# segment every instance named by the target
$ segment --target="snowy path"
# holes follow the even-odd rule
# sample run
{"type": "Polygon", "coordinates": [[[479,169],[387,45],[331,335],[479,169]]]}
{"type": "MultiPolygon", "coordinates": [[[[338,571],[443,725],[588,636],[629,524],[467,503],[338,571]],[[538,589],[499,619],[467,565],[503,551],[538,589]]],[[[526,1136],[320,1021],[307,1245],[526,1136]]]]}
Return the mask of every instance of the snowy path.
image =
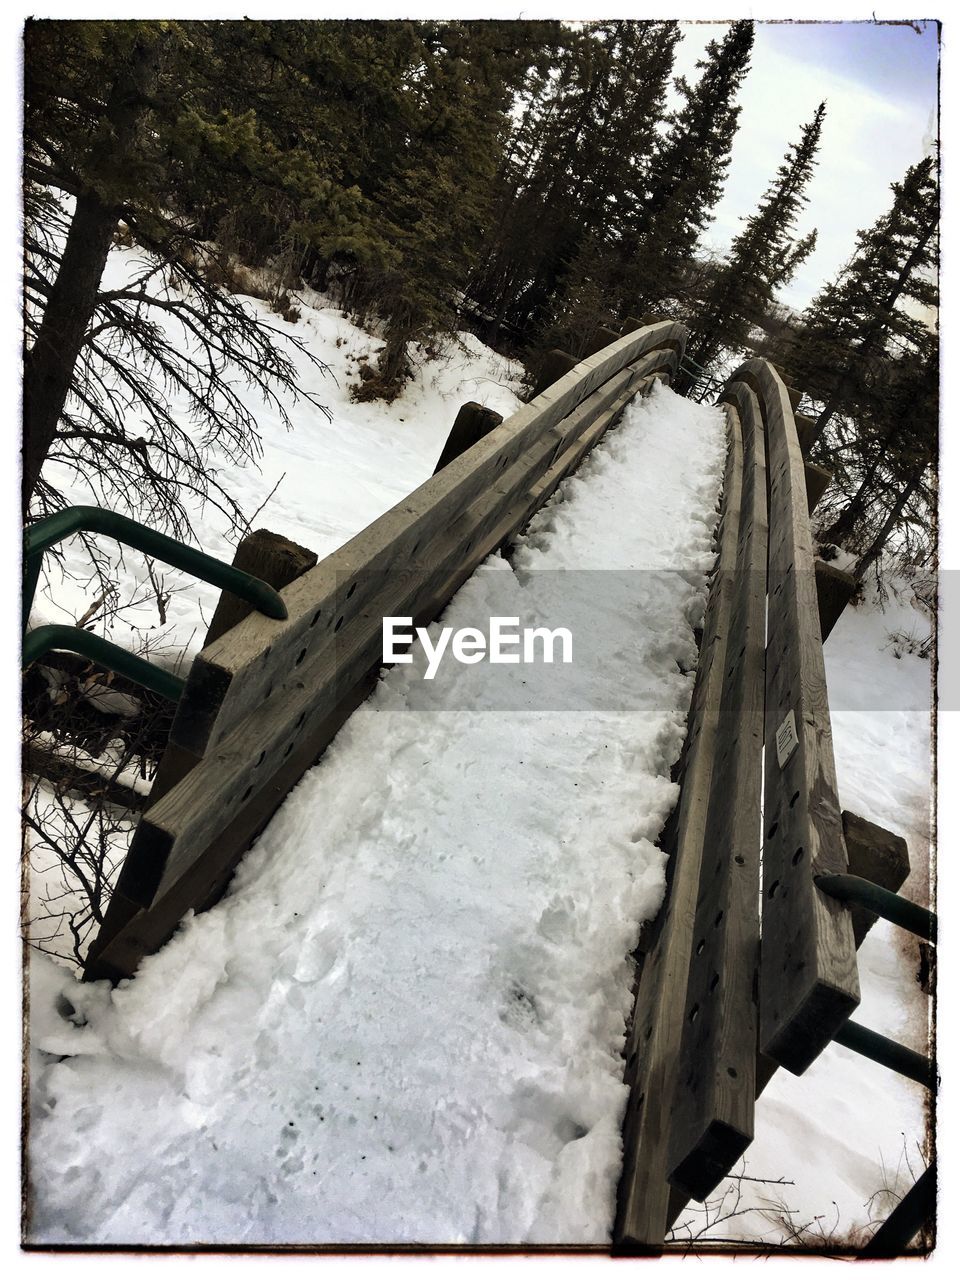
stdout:
{"type": "Polygon", "coordinates": [[[443,666],[434,682],[422,681],[423,660],[394,668],[292,795],[244,863],[226,900],[187,926],[129,985],[80,987],[43,957],[32,963],[32,1240],[39,1242],[600,1242],[609,1238],[620,1159],[622,1040],[631,1002],[628,953],[663,895],[663,857],[653,844],[676,796],[668,772],[680,749],[696,654],[691,629],[702,613],[723,454],[722,414],[660,390],[635,406],[535,521],[508,563],[494,556],[467,583],[444,615],[444,625],[485,625],[492,614],[572,629],[572,666],[443,666]]]}

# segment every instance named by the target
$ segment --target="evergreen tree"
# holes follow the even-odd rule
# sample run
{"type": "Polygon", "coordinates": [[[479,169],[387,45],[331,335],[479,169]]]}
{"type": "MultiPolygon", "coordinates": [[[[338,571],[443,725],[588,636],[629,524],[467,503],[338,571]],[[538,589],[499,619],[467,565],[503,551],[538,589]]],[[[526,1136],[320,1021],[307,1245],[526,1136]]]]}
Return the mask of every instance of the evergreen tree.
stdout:
{"type": "Polygon", "coordinates": [[[909,168],[902,182],[892,184],[894,199],[890,209],[870,228],[857,234],[857,249],[836,280],[824,288],[807,309],[797,343],[788,358],[797,380],[824,405],[815,425],[818,438],[836,412],[855,417],[875,395],[874,382],[892,356],[923,349],[929,329],[921,315],[937,305],[936,267],[936,235],[939,219],[939,196],[933,157],[909,168]]]}
{"type": "Polygon", "coordinates": [[[715,276],[693,325],[686,352],[695,363],[709,368],[724,347],[737,351],[746,349],[751,331],[772,304],[776,291],[789,281],[816,244],[816,230],[796,240],[793,230],[797,218],[808,198],[805,192],[815,164],[827,104],[821,103],[810,122],[803,127],[799,141],[790,146],[756,213],[745,221],[744,228],[734,241],[722,268],[715,276]]]}
{"type": "Polygon", "coordinates": [[[684,105],[670,117],[670,128],[652,160],[648,194],[624,217],[619,278],[620,304],[638,315],[653,309],[674,293],[684,265],[691,258],[721,196],[740,111],[735,98],[748,69],[754,36],[752,21],[733,22],[722,42],[710,41],[704,58],[696,64],[702,75],[693,87],[682,77],[676,81],[684,105]]]}
{"type": "Polygon", "coordinates": [[[498,202],[504,210],[471,286],[471,296],[492,315],[492,332],[504,321],[523,333],[532,333],[549,323],[567,278],[586,245],[610,243],[623,216],[644,197],[647,165],[654,146],[679,33],[676,22],[616,22],[593,23],[579,30],[566,30],[555,75],[538,75],[527,95],[526,105],[498,177],[498,202]]]}

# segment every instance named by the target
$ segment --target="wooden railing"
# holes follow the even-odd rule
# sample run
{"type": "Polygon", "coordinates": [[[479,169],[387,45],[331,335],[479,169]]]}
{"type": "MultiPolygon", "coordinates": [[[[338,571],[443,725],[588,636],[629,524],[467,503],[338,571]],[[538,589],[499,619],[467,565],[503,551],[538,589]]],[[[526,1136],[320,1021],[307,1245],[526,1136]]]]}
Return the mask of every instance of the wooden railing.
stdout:
{"type": "MultiPolygon", "coordinates": [[[[846,871],[897,890],[910,870],[904,841],[839,809],[822,644],[856,586],[850,576],[816,562],[809,517],[830,476],[803,459],[804,420],[793,417],[798,396],[766,360],[752,359],[739,368],[722,392],[728,443],[717,551],[684,750],[680,762],[680,801],[663,839],[671,855],[666,903],[643,941],[634,1016],[626,1050],[627,1109],[624,1125],[624,1159],[614,1237],[619,1253],[656,1253],[686,1202],[706,1200],[745,1152],[753,1138],[755,1100],[779,1065],[801,1074],[834,1039],[927,1083],[933,1072],[925,1059],[847,1020],[859,1001],[856,950],[866,928],[855,931],[855,906],[836,886],[846,871]]],[[[883,1248],[905,1244],[922,1224],[930,1178],[919,1189],[913,1211],[884,1236],[883,1248]]]]}
{"type": "Polygon", "coordinates": [[[681,325],[667,321],[645,324],[615,339],[576,365],[507,420],[482,426],[488,432],[456,457],[460,444],[444,450],[444,467],[398,505],[280,592],[288,617],[279,621],[251,614],[203,649],[193,664],[176,713],[171,739],[86,966],[87,978],[132,976],[142,957],[162,946],[188,909],[202,909],[218,898],[238,861],[306,769],[315,762],[352,711],[370,692],[381,666],[382,618],[387,615],[413,616],[416,626],[432,621],[482,560],[515,535],[621,414],[631,398],[675,375],[687,335],[681,325]]]}

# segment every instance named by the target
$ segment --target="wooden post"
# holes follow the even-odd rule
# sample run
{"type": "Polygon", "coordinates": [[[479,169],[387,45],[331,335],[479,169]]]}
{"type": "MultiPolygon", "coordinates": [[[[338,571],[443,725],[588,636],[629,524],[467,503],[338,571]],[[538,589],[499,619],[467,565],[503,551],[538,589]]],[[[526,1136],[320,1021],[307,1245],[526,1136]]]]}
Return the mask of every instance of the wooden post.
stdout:
{"type": "MultiPolygon", "coordinates": [[[[849,873],[870,881],[892,892],[897,892],[909,876],[910,866],[908,847],[903,838],[848,811],[842,811],[843,829],[847,848],[849,873]]],[[[876,914],[861,906],[852,906],[852,917],[855,941],[858,948],[877,919],[876,914]]]]}
{"type": "Polygon", "coordinates": [[[796,429],[802,455],[806,458],[817,437],[816,424],[815,420],[805,416],[795,414],[796,429]]]}
{"type": "Polygon", "coordinates": [[[617,340],[621,336],[608,327],[600,326],[588,341],[585,348],[584,357],[589,357],[617,340]]]}
{"type": "Polygon", "coordinates": [[[821,497],[833,479],[833,473],[826,469],[813,463],[805,462],[804,467],[808,508],[808,513],[812,515],[821,497]]]}
{"type": "Polygon", "coordinates": [[[576,358],[569,354],[558,349],[551,349],[543,358],[530,400],[537,398],[541,393],[575,367],[578,362],[576,358]]]}
{"type": "Polygon", "coordinates": [[[818,558],[815,562],[815,573],[817,597],[822,641],[826,640],[846,606],[857,592],[859,584],[853,575],[818,558]]]}
{"type": "Polygon", "coordinates": [[[434,475],[479,441],[503,421],[502,415],[487,407],[471,401],[464,404],[459,410],[434,471],[434,475]]]}
{"type": "MultiPolygon", "coordinates": [[[[316,565],[318,558],[316,554],[284,537],[261,528],[245,536],[239,544],[233,560],[234,566],[260,579],[279,591],[316,565]]],[[[207,633],[204,648],[220,637],[253,611],[253,606],[224,590],[207,633]]]]}
{"type": "Polygon", "coordinates": [[[795,413],[798,408],[803,395],[802,391],[794,387],[787,385],[786,388],[791,407],[795,413]]]}
{"type": "Polygon", "coordinates": [[[640,318],[633,316],[628,316],[623,322],[621,328],[621,334],[625,335],[645,327],[645,322],[640,318]]]}

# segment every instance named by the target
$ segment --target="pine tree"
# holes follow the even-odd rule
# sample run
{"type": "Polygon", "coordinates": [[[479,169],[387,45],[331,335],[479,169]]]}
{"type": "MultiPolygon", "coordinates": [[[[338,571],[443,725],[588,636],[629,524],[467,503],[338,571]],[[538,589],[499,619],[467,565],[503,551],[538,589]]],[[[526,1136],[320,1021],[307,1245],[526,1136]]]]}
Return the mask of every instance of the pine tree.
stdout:
{"type": "Polygon", "coordinates": [[[814,396],[824,402],[817,420],[815,438],[819,438],[835,413],[855,416],[874,395],[873,383],[891,357],[923,347],[927,330],[922,311],[936,307],[936,235],[939,219],[939,196],[933,157],[911,167],[901,182],[892,184],[894,199],[890,209],[870,228],[857,234],[857,249],[836,280],[824,288],[807,309],[797,343],[788,358],[797,380],[814,396]],[[913,313],[903,306],[913,303],[913,313]]]}
{"type": "Polygon", "coordinates": [[[716,274],[692,329],[686,352],[695,363],[709,368],[724,347],[737,351],[746,349],[751,331],[773,302],[776,291],[789,281],[816,244],[816,230],[796,240],[793,231],[797,217],[808,199],[805,190],[814,170],[827,104],[821,103],[810,122],[803,127],[799,141],[790,146],[756,213],[746,220],[743,231],[737,236],[720,271],[716,274]]]}
{"type": "Polygon", "coordinates": [[[682,77],[675,82],[685,104],[670,117],[670,128],[651,162],[649,192],[625,218],[622,232],[620,286],[621,305],[640,315],[655,308],[675,291],[683,265],[691,258],[721,196],[740,111],[735,98],[748,69],[754,36],[752,21],[733,22],[721,43],[710,41],[704,58],[695,64],[702,74],[693,87],[682,77]]]}
{"type": "Polygon", "coordinates": [[[498,201],[509,207],[509,217],[501,218],[497,234],[488,241],[483,262],[469,290],[481,307],[494,315],[494,326],[504,321],[528,335],[546,326],[553,317],[565,283],[585,245],[610,243],[623,217],[644,196],[647,164],[654,146],[679,33],[676,22],[613,22],[592,23],[579,30],[567,30],[555,74],[536,79],[498,179],[498,201]]]}

